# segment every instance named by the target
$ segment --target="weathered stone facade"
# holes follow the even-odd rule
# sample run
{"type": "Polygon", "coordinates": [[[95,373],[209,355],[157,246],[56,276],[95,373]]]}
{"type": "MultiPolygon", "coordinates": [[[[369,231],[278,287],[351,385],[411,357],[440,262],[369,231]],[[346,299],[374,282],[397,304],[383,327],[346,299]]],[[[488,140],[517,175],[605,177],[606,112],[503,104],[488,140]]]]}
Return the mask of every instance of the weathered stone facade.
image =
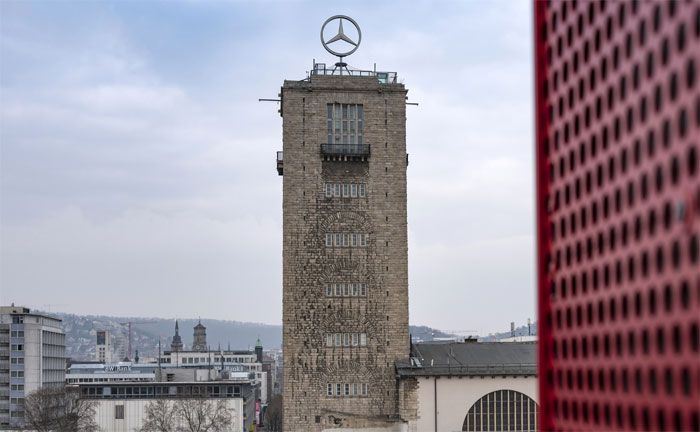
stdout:
{"type": "Polygon", "coordinates": [[[284,170],[283,175],[283,283],[284,431],[318,431],[335,428],[401,428],[399,391],[393,362],[409,356],[407,269],[407,243],[405,109],[406,88],[401,84],[380,84],[376,77],[312,75],[308,81],[285,81],[282,92],[284,170]],[[369,155],[364,157],[330,157],[320,149],[328,141],[327,104],[360,104],[364,110],[363,142],[370,145],[369,155]],[[326,285],[347,281],[365,284],[366,295],[327,296],[326,285]],[[364,184],[364,197],[326,197],[326,184],[364,184]],[[365,245],[354,247],[326,246],[328,233],[367,235],[365,245]],[[360,335],[366,335],[366,345],[360,346],[360,335]],[[367,385],[367,395],[361,394],[362,384],[367,385]],[[345,384],[350,384],[350,396],[346,395],[345,384]],[[339,333],[341,337],[340,347],[335,340],[339,333]],[[335,393],[339,383],[341,395],[335,393]]]}

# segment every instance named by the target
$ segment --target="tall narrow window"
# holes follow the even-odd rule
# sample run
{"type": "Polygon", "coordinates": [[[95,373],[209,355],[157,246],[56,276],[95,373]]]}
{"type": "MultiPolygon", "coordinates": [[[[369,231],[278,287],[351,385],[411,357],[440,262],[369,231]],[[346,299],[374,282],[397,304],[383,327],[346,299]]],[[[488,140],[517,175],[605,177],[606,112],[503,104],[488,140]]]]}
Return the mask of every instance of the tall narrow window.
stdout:
{"type": "Polygon", "coordinates": [[[124,405],[115,405],[115,419],[124,419],[124,405]]]}
{"type": "Polygon", "coordinates": [[[353,386],[352,393],[353,396],[359,394],[358,385],[359,384],[355,383],[351,386],[353,386]]]}
{"type": "Polygon", "coordinates": [[[350,384],[346,383],[345,385],[344,383],[344,394],[345,396],[349,396],[350,394],[350,384]]]}
{"type": "Polygon", "coordinates": [[[339,384],[336,384],[336,396],[341,396],[341,384],[337,383],[339,384]]]}
{"type": "Polygon", "coordinates": [[[362,333],[361,335],[360,333],[360,346],[366,346],[367,344],[367,339],[366,334],[362,333]]]}
{"type": "Polygon", "coordinates": [[[325,287],[325,293],[327,297],[329,297],[333,296],[333,288],[331,284],[327,284],[325,287]]]}
{"type": "Polygon", "coordinates": [[[335,346],[341,346],[342,344],[342,336],[340,333],[336,333],[335,336],[335,346]]]}
{"type": "Polygon", "coordinates": [[[366,383],[362,383],[362,395],[364,396],[368,395],[368,384],[366,383]]]}
{"type": "Polygon", "coordinates": [[[327,334],[326,337],[326,346],[328,347],[332,347],[333,345],[333,335],[331,334],[327,334]]]}
{"type": "Polygon", "coordinates": [[[343,336],[343,346],[350,346],[350,336],[348,333],[344,333],[343,336]]]}
{"type": "Polygon", "coordinates": [[[334,196],[336,197],[340,197],[341,195],[341,184],[334,184],[334,196]]]}
{"type": "Polygon", "coordinates": [[[325,196],[328,197],[332,197],[333,195],[333,184],[331,183],[326,183],[325,186],[325,196]]]}
{"type": "Polygon", "coordinates": [[[367,294],[367,285],[363,283],[363,284],[360,285],[360,296],[366,296],[367,294]]]}
{"type": "Polygon", "coordinates": [[[350,187],[350,196],[353,197],[357,197],[357,184],[351,184],[350,187]]]}
{"type": "Polygon", "coordinates": [[[364,118],[362,105],[350,104],[327,104],[327,140],[328,144],[363,144],[363,122],[364,118]]]}
{"type": "Polygon", "coordinates": [[[359,342],[359,338],[357,333],[353,333],[352,336],[352,346],[358,346],[359,342]]]}
{"type": "Polygon", "coordinates": [[[349,235],[347,234],[343,234],[343,247],[348,247],[349,245],[349,235]]]}
{"type": "Polygon", "coordinates": [[[343,284],[343,296],[349,296],[350,290],[350,284],[343,284]]]}
{"type": "Polygon", "coordinates": [[[350,195],[350,185],[348,184],[343,184],[342,186],[343,190],[342,188],[343,193],[343,197],[349,197],[350,195]]]}
{"type": "Polygon", "coordinates": [[[358,296],[359,292],[359,285],[361,284],[353,283],[352,286],[352,296],[358,296]]]}
{"type": "Polygon", "coordinates": [[[333,384],[329,383],[327,385],[327,396],[333,396],[333,384]]]}
{"type": "Polygon", "coordinates": [[[342,246],[342,236],[340,233],[336,233],[335,236],[335,246],[340,247],[342,246]]]}
{"type": "Polygon", "coordinates": [[[365,197],[366,194],[365,189],[365,184],[359,184],[358,187],[358,195],[361,197],[365,197]]]}
{"type": "Polygon", "coordinates": [[[333,234],[327,233],[325,236],[325,246],[328,247],[332,247],[333,245],[333,234]]]}
{"type": "Polygon", "coordinates": [[[335,288],[335,295],[338,297],[342,296],[342,289],[341,284],[333,284],[335,288]]]}

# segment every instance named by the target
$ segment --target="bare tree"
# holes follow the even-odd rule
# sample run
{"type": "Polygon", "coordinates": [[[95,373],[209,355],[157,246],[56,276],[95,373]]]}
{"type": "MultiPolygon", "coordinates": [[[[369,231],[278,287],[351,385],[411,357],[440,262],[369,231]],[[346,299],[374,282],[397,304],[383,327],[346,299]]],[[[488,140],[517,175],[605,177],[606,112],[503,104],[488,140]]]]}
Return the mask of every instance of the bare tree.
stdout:
{"type": "Polygon", "coordinates": [[[282,432],[283,401],[282,395],[275,395],[268,404],[267,409],[265,415],[265,423],[268,430],[272,432],[282,432]]]}
{"type": "Polygon", "coordinates": [[[95,420],[97,402],[93,400],[81,399],[77,388],[65,387],[43,388],[30,394],[25,400],[25,419],[28,425],[38,432],[97,432],[99,428],[95,420]]]}
{"type": "Polygon", "coordinates": [[[158,399],[148,403],[145,408],[144,416],[144,420],[139,432],[176,432],[177,418],[175,407],[171,400],[164,399],[158,399]]]}
{"type": "Polygon", "coordinates": [[[224,432],[230,428],[230,424],[233,419],[224,399],[191,398],[193,399],[183,399],[177,400],[174,408],[182,421],[178,431],[187,432],[224,432]]]}
{"type": "Polygon", "coordinates": [[[160,399],[149,402],[146,406],[144,414],[144,420],[139,432],[222,432],[230,430],[233,419],[225,400],[200,397],[196,397],[189,399],[180,399],[174,400],[160,399]]]}

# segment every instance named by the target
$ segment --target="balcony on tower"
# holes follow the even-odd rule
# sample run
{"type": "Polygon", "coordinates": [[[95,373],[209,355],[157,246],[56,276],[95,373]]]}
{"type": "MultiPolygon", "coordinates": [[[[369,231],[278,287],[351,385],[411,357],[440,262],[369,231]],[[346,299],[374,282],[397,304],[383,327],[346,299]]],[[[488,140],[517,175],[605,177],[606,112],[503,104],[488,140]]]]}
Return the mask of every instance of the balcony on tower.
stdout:
{"type": "Polygon", "coordinates": [[[370,152],[370,144],[358,144],[354,143],[350,144],[336,143],[325,143],[321,145],[321,153],[324,159],[324,160],[337,161],[365,161],[369,158],[370,152]]]}

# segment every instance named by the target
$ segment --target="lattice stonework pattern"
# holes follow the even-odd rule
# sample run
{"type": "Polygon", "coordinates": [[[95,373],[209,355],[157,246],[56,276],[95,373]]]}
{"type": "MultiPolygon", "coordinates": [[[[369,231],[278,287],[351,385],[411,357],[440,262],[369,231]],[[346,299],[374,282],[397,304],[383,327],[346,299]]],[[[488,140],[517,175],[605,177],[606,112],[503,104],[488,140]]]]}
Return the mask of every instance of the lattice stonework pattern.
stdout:
{"type": "Polygon", "coordinates": [[[409,356],[408,315],[405,108],[406,88],[401,84],[380,84],[376,77],[312,75],[308,81],[285,81],[282,92],[284,162],[283,185],[283,279],[284,431],[305,432],[336,428],[384,428],[399,422],[399,397],[394,362],[409,356]]]}
{"type": "Polygon", "coordinates": [[[700,267],[698,239],[700,228],[700,1],[535,1],[537,133],[538,243],[541,401],[543,430],[700,430],[700,267]]]}

